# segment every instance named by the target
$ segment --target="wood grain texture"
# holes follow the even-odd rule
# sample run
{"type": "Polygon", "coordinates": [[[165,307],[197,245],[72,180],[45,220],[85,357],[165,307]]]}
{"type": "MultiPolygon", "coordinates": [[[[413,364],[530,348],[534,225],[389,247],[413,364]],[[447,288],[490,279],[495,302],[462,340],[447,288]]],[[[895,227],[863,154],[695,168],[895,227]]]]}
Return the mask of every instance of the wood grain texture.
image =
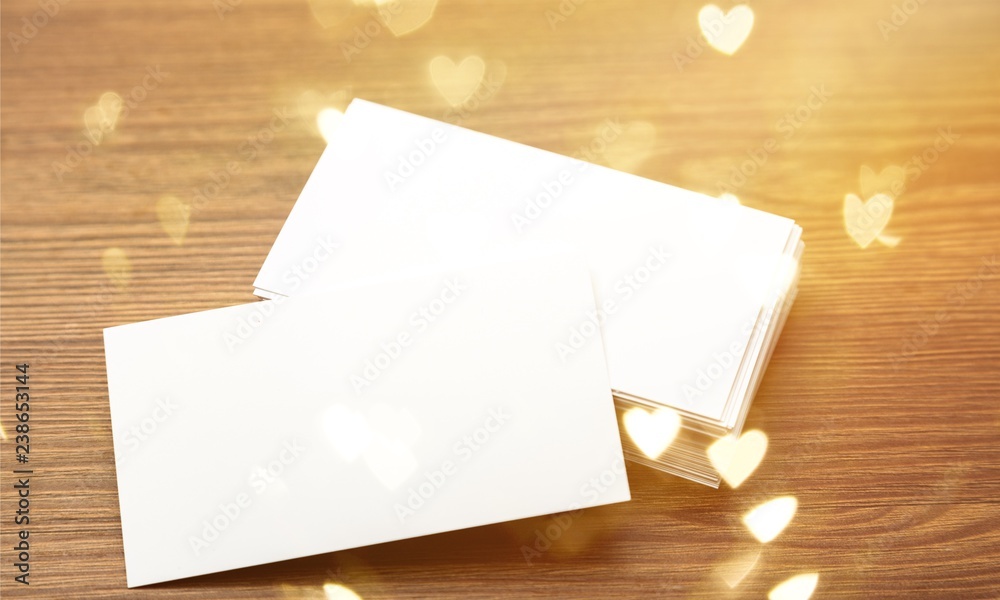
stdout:
{"type": "Polygon", "coordinates": [[[993,0],[894,3],[915,12],[883,37],[878,21],[892,22],[894,2],[754,0],[755,28],[732,58],[707,48],[679,70],[674,57],[698,42],[698,2],[580,1],[566,20],[550,28],[545,11],[558,11],[558,0],[441,0],[428,25],[399,39],[383,29],[348,63],[341,52],[374,18],[360,7],[342,24],[322,29],[305,1],[245,0],[220,19],[211,0],[72,0],[15,51],[9,37],[40,9],[35,0],[12,0],[2,5],[2,353],[0,412],[11,435],[15,362],[30,362],[32,401],[32,585],[13,584],[13,444],[2,442],[2,590],[16,598],[322,598],[324,582],[340,582],[365,598],[759,598],[792,574],[819,573],[815,598],[998,598],[1000,587],[1000,275],[977,278],[979,266],[1000,251],[1000,5],[993,0]],[[630,467],[633,502],[584,511],[542,556],[527,564],[520,549],[554,521],[541,518],[330,554],[126,591],[101,333],[102,327],[250,301],[252,280],[324,145],[310,119],[297,116],[296,102],[305,90],[361,97],[440,119],[448,107],[429,79],[428,62],[439,54],[504,62],[507,76],[499,90],[461,121],[467,127],[561,153],[573,154],[605,119],[649,122],[657,132],[649,156],[631,169],[640,175],[711,194],[770,137],[779,145],[736,192],[744,204],[797,219],[807,244],[798,298],[748,420],[771,438],[764,464],[741,488],[713,490],[640,467],[630,467]],[[934,162],[909,179],[886,232],[903,238],[899,246],[859,248],[844,230],[844,194],[859,193],[859,168],[902,165],[932,146],[941,127],[959,136],[934,162]],[[86,148],[83,112],[109,89],[127,96],[157,64],[165,74],[104,141],[60,178],[52,168],[74,147],[86,148]],[[157,219],[156,202],[167,194],[189,204],[231,160],[243,167],[216,195],[194,208],[182,245],[169,238],[157,219]],[[766,546],[754,541],[740,521],[749,508],[778,495],[795,495],[800,505],[792,525],[766,546]],[[269,125],[273,110],[286,107],[296,115],[251,161],[241,154],[241,143],[269,125]],[[734,590],[723,584],[717,569],[735,556],[760,551],[757,565],[734,590]],[[815,85],[831,95],[788,136],[780,120],[807,101],[815,85]],[[102,270],[102,252],[122,248],[132,264],[127,284],[120,287],[102,270]],[[947,316],[932,335],[921,334],[921,322],[947,316]]]}

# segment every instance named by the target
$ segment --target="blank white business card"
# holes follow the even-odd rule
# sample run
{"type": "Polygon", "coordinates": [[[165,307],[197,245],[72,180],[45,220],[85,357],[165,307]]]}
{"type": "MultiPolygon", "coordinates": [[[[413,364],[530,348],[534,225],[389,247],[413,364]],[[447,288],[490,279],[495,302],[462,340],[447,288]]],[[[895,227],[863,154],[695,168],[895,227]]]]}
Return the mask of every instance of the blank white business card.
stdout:
{"type": "Polygon", "coordinates": [[[580,349],[572,361],[561,360],[555,345],[573,319],[595,309],[591,278],[580,262],[552,257],[529,261],[510,261],[303,296],[231,307],[105,329],[105,347],[127,576],[129,587],[630,499],[603,349],[598,342],[580,349]]]}
{"type": "MultiPolygon", "coordinates": [[[[362,281],[441,263],[505,253],[518,244],[565,244],[582,252],[594,278],[598,313],[580,319],[563,331],[563,358],[574,361],[581,348],[604,341],[614,391],[671,406],[694,416],[731,427],[740,404],[739,368],[753,361],[752,334],[760,315],[772,307],[775,275],[787,270],[787,246],[793,246],[800,232],[792,220],[361,100],[354,100],[302,191],[254,282],[259,296],[294,296],[350,281],[362,281]]],[[[615,134],[609,130],[599,143],[613,146],[615,134]]]]}

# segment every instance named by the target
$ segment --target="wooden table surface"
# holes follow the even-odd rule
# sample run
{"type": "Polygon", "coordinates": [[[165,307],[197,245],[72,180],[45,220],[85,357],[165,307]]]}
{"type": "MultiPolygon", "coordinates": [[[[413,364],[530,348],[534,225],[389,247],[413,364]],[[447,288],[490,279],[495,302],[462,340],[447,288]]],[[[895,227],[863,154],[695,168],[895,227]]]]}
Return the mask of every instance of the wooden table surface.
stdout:
{"type": "MultiPolygon", "coordinates": [[[[310,598],[343,597],[348,588],[362,598],[761,598],[790,576],[818,573],[814,598],[1000,598],[1000,215],[1000,4],[993,0],[753,1],[753,31],[732,57],[707,46],[699,35],[699,2],[440,0],[426,25],[398,37],[365,7],[335,2],[264,0],[9,0],[2,5],[2,418],[2,589],[5,595],[48,598],[310,598]],[[315,124],[317,110],[361,97],[439,119],[449,114],[449,104],[432,80],[429,63],[435,56],[481,57],[490,80],[450,116],[464,126],[560,153],[575,154],[607,119],[624,124],[626,133],[596,159],[650,178],[718,196],[726,181],[743,204],[795,218],[805,230],[801,290],[748,419],[771,440],[764,462],[743,486],[714,490],[635,465],[629,467],[633,501],[585,511],[530,565],[521,549],[555,521],[547,517],[352,550],[130,590],[126,590],[101,329],[114,325],[251,301],[251,282],[325,144],[315,124]],[[895,179],[894,210],[881,238],[864,249],[847,233],[843,210],[848,193],[869,199],[895,179]],[[799,508],[787,530],[765,546],[752,537],[740,519],[750,508],[777,496],[795,496],[799,508]],[[31,467],[30,587],[15,583],[15,469],[31,467]],[[14,462],[15,364],[30,363],[30,465],[14,462]],[[746,556],[758,558],[734,588],[725,583],[746,556]],[[241,170],[217,187],[212,183],[233,161],[241,170]],[[110,109],[108,91],[120,95],[128,111],[110,109]]],[[[418,25],[428,0],[404,0],[397,28],[418,25]]]]}

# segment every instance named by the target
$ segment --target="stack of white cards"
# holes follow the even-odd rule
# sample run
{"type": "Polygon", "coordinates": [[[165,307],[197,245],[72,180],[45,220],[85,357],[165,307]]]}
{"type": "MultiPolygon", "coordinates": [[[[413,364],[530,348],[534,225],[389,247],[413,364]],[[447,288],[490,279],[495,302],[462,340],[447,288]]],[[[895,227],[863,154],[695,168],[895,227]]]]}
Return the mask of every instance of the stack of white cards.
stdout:
{"type": "Polygon", "coordinates": [[[675,440],[667,419],[641,418],[622,423],[626,450],[631,459],[716,487],[720,477],[707,458],[706,447],[723,436],[739,433],[796,290],[801,230],[792,220],[361,100],[354,100],[298,199],[254,283],[258,296],[276,298],[430,269],[438,265],[470,263],[528,249],[569,248],[582,254],[593,278],[598,310],[578,317],[553,344],[553,350],[564,362],[572,362],[583,347],[603,344],[619,413],[638,406],[653,411],[666,407],[682,417],[675,440]]]}
{"type": "Polygon", "coordinates": [[[720,484],[706,449],[723,436],[739,433],[795,293],[802,233],[792,220],[355,99],[308,181],[253,284],[262,301],[104,330],[111,411],[128,585],[134,586],[475,526],[629,500],[624,457],[712,486],[720,484]]]}

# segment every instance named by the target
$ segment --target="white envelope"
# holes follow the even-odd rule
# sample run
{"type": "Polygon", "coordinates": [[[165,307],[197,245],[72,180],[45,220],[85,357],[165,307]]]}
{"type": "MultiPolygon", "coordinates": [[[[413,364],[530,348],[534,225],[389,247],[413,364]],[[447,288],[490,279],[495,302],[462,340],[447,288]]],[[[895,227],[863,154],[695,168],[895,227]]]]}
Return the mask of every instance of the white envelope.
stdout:
{"type": "Polygon", "coordinates": [[[563,331],[563,359],[575,360],[580,348],[597,344],[603,330],[612,387],[617,394],[671,406],[700,419],[729,428],[738,426],[746,386],[737,376],[754,363],[753,325],[775,305],[774,281],[790,271],[789,258],[801,231],[792,220],[361,100],[354,100],[295,204],[253,285],[265,297],[291,296],[345,282],[368,280],[440,263],[507,253],[514,244],[565,245],[581,250],[594,278],[599,310],[595,317],[581,316],[563,331]]]}
{"type": "Polygon", "coordinates": [[[571,362],[560,361],[554,345],[572,316],[595,308],[590,277],[580,262],[551,258],[511,261],[270,302],[260,302],[105,329],[105,346],[128,587],[630,499],[622,450],[601,344],[589,345],[571,362]]]}

